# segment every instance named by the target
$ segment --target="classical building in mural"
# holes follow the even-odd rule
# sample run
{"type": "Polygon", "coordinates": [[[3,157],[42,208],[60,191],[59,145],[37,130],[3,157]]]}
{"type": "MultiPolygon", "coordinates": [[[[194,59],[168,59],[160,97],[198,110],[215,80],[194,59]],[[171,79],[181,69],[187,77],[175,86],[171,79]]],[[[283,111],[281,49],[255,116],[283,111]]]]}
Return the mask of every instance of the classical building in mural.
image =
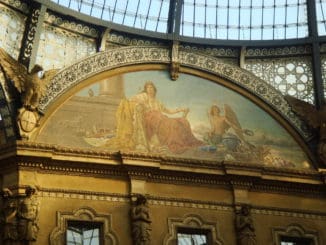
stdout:
{"type": "Polygon", "coordinates": [[[325,64],[321,10],[326,4],[312,1],[289,1],[285,4],[266,1],[248,4],[240,1],[221,1],[228,4],[185,0],[161,1],[116,1],[80,1],[0,0],[0,131],[0,244],[70,245],[77,244],[107,245],[112,244],[157,244],[258,245],[262,244],[285,245],[320,245],[326,243],[326,231],[325,92],[325,64]],[[235,23],[230,15],[238,16],[235,23]]]}

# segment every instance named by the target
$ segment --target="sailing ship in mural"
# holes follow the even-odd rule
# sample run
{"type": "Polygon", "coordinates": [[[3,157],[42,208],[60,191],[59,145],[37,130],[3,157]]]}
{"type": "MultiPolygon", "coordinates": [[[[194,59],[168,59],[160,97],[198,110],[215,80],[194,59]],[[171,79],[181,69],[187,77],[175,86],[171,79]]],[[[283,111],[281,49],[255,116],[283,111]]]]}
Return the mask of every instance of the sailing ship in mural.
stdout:
{"type": "Polygon", "coordinates": [[[150,154],[159,154],[185,158],[193,158],[215,160],[228,160],[249,163],[260,163],[268,166],[287,167],[310,167],[309,161],[303,151],[287,132],[270,116],[246,98],[220,85],[195,76],[181,74],[177,82],[172,82],[164,71],[143,71],[123,74],[100,81],[84,89],[69,100],[50,118],[40,134],[37,140],[44,142],[77,147],[96,147],[113,151],[117,150],[150,154]]]}

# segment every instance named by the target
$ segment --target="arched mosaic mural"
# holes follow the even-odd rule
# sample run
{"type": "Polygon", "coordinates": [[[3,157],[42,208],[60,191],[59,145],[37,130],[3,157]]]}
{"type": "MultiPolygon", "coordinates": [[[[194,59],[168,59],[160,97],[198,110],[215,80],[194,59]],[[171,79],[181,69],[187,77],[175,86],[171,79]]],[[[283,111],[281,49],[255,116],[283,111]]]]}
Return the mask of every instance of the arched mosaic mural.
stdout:
{"type": "MultiPolygon", "coordinates": [[[[310,168],[310,162],[301,148],[287,131],[267,113],[245,97],[223,86],[203,78],[189,74],[181,73],[176,82],[171,81],[168,70],[144,70],[142,71],[133,71],[107,77],[93,83],[76,93],[61,105],[43,126],[35,140],[41,142],[61,145],[69,147],[92,148],[111,151],[136,152],[147,154],[156,154],[191,159],[203,159],[220,161],[227,160],[259,164],[276,167],[303,168],[310,168]]],[[[43,100],[43,109],[50,102],[43,100]]]]}

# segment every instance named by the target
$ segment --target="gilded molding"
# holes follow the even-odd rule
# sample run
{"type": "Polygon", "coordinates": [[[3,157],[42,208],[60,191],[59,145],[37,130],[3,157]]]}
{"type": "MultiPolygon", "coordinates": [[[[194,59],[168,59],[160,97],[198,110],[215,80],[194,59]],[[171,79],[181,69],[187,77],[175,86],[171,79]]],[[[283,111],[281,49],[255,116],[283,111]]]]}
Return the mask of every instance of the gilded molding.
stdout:
{"type": "MultiPolygon", "coordinates": [[[[170,49],[161,47],[138,46],[136,47],[125,47],[113,49],[106,51],[97,53],[62,70],[54,77],[47,87],[47,93],[40,101],[39,108],[42,113],[45,113],[48,107],[65,92],[80,82],[104,71],[128,65],[137,64],[160,63],[171,63],[170,49]]],[[[251,73],[236,66],[227,64],[222,60],[213,57],[195,53],[187,50],[179,50],[179,57],[180,65],[190,67],[208,72],[224,78],[237,85],[255,94],[276,110],[293,125],[302,136],[307,139],[311,136],[310,132],[306,131],[302,121],[295,115],[281,93],[271,86],[251,73]]]]}
{"type": "MultiPolygon", "coordinates": [[[[323,172],[319,172],[309,169],[288,169],[272,167],[267,167],[259,165],[247,165],[234,162],[218,162],[202,160],[196,160],[182,159],[158,155],[149,155],[137,153],[117,152],[112,152],[100,150],[62,147],[55,145],[23,141],[16,141],[18,142],[0,146],[0,150],[1,156],[9,161],[8,157],[29,157],[22,160],[15,160],[20,168],[38,168],[43,171],[50,172],[65,172],[65,174],[78,175],[111,175],[135,177],[139,176],[157,182],[168,182],[189,183],[209,185],[213,184],[231,186],[231,181],[237,181],[236,186],[246,186],[252,182],[252,178],[256,179],[252,188],[259,191],[263,190],[265,191],[282,192],[287,191],[308,194],[317,193],[322,193],[323,181],[323,172]],[[273,181],[275,179],[287,181],[287,184],[283,184],[273,181]],[[194,173],[194,169],[200,170],[200,173],[194,173]],[[299,177],[301,183],[297,182],[299,177]],[[232,177],[227,180],[227,176],[232,177]],[[250,170],[250,176],[247,175],[250,170]]],[[[1,168],[5,168],[4,164],[1,168]]]]}

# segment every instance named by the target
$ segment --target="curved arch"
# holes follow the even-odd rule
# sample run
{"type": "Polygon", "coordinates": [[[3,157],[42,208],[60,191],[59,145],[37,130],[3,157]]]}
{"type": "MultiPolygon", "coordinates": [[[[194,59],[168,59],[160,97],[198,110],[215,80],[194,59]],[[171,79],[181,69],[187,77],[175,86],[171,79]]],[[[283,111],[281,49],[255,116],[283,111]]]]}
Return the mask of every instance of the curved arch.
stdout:
{"type": "MultiPolygon", "coordinates": [[[[39,108],[42,113],[46,113],[49,107],[55,103],[60,96],[86,79],[112,69],[133,65],[142,64],[169,64],[171,61],[170,49],[162,47],[150,47],[124,47],[97,53],[82,60],[60,71],[53,79],[47,88],[47,94],[41,98],[39,108]]],[[[225,64],[223,60],[201,54],[191,52],[185,49],[178,52],[178,61],[182,67],[186,68],[188,67],[197,70],[206,72],[215,76],[224,78],[234,86],[248,92],[273,109],[295,128],[303,138],[308,139],[311,135],[306,131],[302,122],[293,112],[281,93],[271,86],[251,73],[234,65],[225,64]]]]}

